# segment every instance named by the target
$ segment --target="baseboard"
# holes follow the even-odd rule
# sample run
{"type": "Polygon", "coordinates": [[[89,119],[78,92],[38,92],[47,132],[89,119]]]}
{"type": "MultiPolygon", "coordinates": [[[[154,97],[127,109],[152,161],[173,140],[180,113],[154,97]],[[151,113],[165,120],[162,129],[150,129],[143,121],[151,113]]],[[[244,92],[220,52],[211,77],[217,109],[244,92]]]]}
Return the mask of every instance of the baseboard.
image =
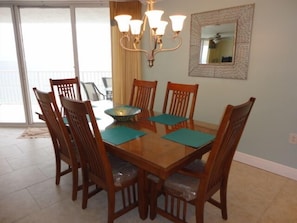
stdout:
{"type": "Polygon", "coordinates": [[[267,160],[250,155],[240,152],[237,151],[235,154],[234,159],[235,160],[264,170],[289,178],[297,181],[297,169],[296,169],[280,164],[267,160]]]}

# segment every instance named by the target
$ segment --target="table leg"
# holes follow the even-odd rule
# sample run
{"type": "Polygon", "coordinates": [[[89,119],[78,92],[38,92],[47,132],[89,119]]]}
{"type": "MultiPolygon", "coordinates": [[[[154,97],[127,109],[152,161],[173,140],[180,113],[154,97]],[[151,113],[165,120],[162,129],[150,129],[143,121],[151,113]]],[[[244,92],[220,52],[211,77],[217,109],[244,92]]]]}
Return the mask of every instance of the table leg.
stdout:
{"type": "Polygon", "coordinates": [[[148,196],[147,192],[148,188],[147,185],[146,172],[143,170],[139,168],[138,173],[139,178],[138,179],[138,193],[139,199],[138,197],[139,207],[139,214],[141,219],[146,219],[148,215],[148,196]]]}

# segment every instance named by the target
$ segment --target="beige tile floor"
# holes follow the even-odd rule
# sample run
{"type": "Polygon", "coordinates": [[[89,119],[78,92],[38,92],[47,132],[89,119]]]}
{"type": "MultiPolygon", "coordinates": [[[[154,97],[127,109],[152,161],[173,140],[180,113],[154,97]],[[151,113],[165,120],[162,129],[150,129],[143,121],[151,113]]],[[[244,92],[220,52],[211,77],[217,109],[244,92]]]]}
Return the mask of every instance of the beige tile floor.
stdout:
{"type": "MultiPolygon", "coordinates": [[[[50,139],[16,139],[23,131],[23,129],[12,129],[0,128],[0,223],[35,223],[66,222],[80,223],[91,222],[106,222],[106,198],[105,193],[98,194],[89,201],[88,208],[84,210],[81,209],[81,191],[76,202],[71,201],[71,175],[62,177],[60,186],[56,186],[54,178],[55,174],[54,157],[50,139]]],[[[297,182],[238,162],[233,162],[229,179],[228,194],[228,209],[229,219],[225,221],[221,218],[220,213],[217,208],[207,204],[205,210],[205,223],[219,223],[223,222],[230,223],[297,223],[297,182]]],[[[146,222],[167,223],[170,222],[159,216],[153,221],[148,219],[143,221],[139,219],[137,209],[135,209],[126,215],[117,219],[115,223],[127,222],[131,223],[146,222]]],[[[190,223],[195,222],[193,209],[190,209],[188,213],[190,223]]]]}

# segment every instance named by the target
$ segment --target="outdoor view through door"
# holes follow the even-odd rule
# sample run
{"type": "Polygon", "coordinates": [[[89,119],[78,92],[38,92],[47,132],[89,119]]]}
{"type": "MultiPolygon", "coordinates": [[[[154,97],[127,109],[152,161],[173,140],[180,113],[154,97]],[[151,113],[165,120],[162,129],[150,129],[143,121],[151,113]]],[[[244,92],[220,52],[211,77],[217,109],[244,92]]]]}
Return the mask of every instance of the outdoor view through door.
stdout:
{"type": "Polygon", "coordinates": [[[102,81],[102,77],[111,77],[111,44],[110,29],[109,8],[90,7],[46,8],[14,7],[12,13],[10,8],[0,6],[0,92],[0,123],[32,123],[40,121],[34,112],[39,112],[39,107],[32,91],[33,86],[45,91],[50,91],[49,78],[55,79],[79,77],[82,82],[94,82],[103,93],[105,89],[102,81]],[[20,24],[20,29],[18,33],[14,31],[16,24],[20,24]],[[12,17],[13,13],[19,16],[12,17]],[[29,103],[23,103],[24,100],[29,103]]]}

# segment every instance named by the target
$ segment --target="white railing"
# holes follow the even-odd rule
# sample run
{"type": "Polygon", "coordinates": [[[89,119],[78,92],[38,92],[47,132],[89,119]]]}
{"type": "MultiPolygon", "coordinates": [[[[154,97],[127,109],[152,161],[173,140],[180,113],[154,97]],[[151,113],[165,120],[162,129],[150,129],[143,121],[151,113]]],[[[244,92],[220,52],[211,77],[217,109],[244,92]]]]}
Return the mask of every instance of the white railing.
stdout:
{"type": "MultiPolygon", "coordinates": [[[[0,104],[22,104],[22,94],[21,85],[19,79],[19,75],[18,71],[6,71],[0,70],[0,104]]],[[[28,78],[29,88],[35,87],[35,86],[46,91],[50,90],[49,78],[57,79],[62,78],[69,78],[74,76],[74,71],[29,71],[28,74],[28,78]]],[[[104,92],[104,86],[102,81],[102,77],[111,77],[111,71],[81,71],[80,74],[80,80],[86,82],[94,82],[101,91],[104,92]]]]}

